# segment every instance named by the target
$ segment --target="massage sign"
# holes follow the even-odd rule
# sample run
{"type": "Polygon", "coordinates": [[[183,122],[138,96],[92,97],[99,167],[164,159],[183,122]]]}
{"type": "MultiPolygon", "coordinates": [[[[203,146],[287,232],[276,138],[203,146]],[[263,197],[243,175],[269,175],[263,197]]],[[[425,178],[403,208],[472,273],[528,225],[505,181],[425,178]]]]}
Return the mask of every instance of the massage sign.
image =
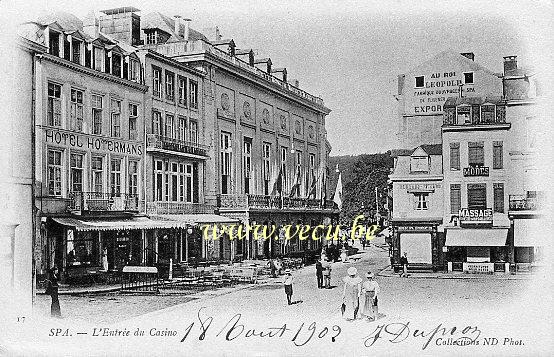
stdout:
{"type": "Polygon", "coordinates": [[[119,154],[142,156],[143,152],[143,148],[142,144],[115,140],[111,139],[84,134],[80,134],[65,132],[59,130],[45,129],[45,135],[46,143],[50,143],[85,150],[104,152],[119,154]]]}
{"type": "Polygon", "coordinates": [[[492,224],[493,220],[493,213],[491,208],[483,209],[470,209],[464,208],[459,210],[459,218],[461,224],[492,224]]]}

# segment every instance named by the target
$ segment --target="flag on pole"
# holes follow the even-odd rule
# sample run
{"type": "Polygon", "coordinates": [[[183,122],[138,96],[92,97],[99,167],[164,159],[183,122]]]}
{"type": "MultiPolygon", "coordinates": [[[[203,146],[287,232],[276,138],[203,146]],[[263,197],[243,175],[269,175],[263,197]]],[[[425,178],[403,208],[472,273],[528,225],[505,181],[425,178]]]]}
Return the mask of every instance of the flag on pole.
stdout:
{"type": "Polygon", "coordinates": [[[338,169],[338,164],[336,170],[337,172],[338,170],[339,174],[339,175],[336,188],[333,199],[334,203],[336,203],[340,211],[341,208],[342,209],[343,200],[342,199],[343,190],[342,183],[342,175],[340,171],[338,169]]]}
{"type": "Polygon", "coordinates": [[[290,197],[299,196],[300,190],[301,181],[300,176],[301,170],[299,165],[298,164],[296,171],[294,181],[289,195],[290,197]]]}
{"type": "Polygon", "coordinates": [[[283,185],[283,176],[282,169],[280,169],[273,186],[271,194],[272,196],[276,196],[276,195],[280,196],[282,195],[283,185]]]}

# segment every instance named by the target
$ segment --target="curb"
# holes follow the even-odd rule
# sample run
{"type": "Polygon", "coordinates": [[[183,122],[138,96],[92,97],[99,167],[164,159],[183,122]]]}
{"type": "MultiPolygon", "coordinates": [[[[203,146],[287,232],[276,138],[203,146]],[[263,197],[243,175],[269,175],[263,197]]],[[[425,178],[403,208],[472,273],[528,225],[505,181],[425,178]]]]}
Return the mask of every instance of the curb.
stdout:
{"type": "MultiPolygon", "coordinates": [[[[440,275],[418,276],[409,276],[406,278],[417,279],[445,279],[468,280],[487,280],[491,279],[498,280],[530,280],[534,278],[534,275],[527,275],[523,276],[521,275],[517,276],[507,275],[509,276],[495,275],[488,275],[478,276],[470,274],[465,274],[461,275],[440,275]]],[[[376,275],[389,278],[398,277],[395,273],[383,273],[391,269],[389,267],[385,267],[376,275]]]]}

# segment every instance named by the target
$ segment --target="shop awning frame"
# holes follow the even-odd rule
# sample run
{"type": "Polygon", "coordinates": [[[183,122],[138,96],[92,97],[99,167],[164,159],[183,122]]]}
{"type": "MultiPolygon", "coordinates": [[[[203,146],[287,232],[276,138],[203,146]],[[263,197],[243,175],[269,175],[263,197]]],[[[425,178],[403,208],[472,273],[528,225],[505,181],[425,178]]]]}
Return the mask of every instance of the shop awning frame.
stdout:
{"type": "Polygon", "coordinates": [[[145,217],[137,217],[122,219],[99,219],[83,220],[71,217],[57,217],[52,219],[62,225],[73,227],[78,231],[97,231],[120,230],[165,229],[163,228],[184,228],[183,224],[180,222],[168,220],[155,220],[145,217]]]}
{"type": "Polygon", "coordinates": [[[507,239],[508,228],[492,228],[490,229],[447,229],[445,246],[462,246],[481,247],[504,246],[506,245],[507,239]]]}

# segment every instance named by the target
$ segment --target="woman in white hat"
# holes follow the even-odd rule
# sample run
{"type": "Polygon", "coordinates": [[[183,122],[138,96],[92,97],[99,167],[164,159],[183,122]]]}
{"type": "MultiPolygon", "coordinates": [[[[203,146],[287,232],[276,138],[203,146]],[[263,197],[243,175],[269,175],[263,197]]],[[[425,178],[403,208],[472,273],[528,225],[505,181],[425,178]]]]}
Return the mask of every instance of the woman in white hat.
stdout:
{"type": "Polygon", "coordinates": [[[293,288],[292,290],[293,278],[290,269],[286,269],[285,272],[284,288],[287,297],[288,305],[292,305],[292,300],[293,288]]]}
{"type": "Polygon", "coordinates": [[[369,279],[362,283],[362,291],[360,300],[361,310],[361,315],[367,317],[369,321],[376,320],[378,317],[378,309],[377,305],[378,299],[377,297],[380,292],[380,288],[378,284],[374,279],[374,275],[372,272],[368,272],[365,276],[369,279]]]}
{"type": "Polygon", "coordinates": [[[344,283],[343,297],[343,301],[342,308],[343,316],[346,320],[351,321],[355,319],[359,308],[359,299],[361,292],[361,287],[362,279],[357,276],[357,270],[354,266],[347,269],[348,276],[343,279],[344,283]]]}

